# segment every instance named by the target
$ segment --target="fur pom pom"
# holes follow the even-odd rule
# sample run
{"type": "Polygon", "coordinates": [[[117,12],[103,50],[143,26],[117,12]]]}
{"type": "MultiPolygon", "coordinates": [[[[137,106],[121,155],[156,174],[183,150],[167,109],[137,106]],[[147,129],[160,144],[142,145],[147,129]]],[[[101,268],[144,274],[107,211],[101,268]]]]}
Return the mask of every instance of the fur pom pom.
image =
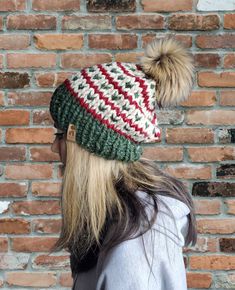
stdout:
{"type": "Polygon", "coordinates": [[[141,65],[144,72],[156,81],[156,98],[160,107],[169,107],[177,105],[181,102],[186,100],[190,94],[193,82],[193,77],[194,67],[192,58],[188,52],[178,41],[171,37],[166,37],[161,39],[157,39],[148,44],[145,51],[145,56],[141,60],[141,65]]]}

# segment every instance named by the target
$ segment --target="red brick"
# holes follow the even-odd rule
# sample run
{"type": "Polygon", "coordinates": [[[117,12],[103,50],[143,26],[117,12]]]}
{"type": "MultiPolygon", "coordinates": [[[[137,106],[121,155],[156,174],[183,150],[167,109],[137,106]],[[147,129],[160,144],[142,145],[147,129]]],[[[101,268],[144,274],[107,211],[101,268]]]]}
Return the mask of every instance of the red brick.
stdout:
{"type": "Polygon", "coordinates": [[[8,95],[8,105],[27,106],[36,106],[34,107],[41,106],[49,106],[51,97],[52,96],[52,92],[47,92],[33,91],[31,92],[9,92],[8,95]]]}
{"type": "Polygon", "coordinates": [[[100,63],[104,63],[111,62],[112,60],[112,55],[107,53],[103,54],[90,54],[72,53],[66,53],[61,55],[61,67],[64,68],[81,68],[94,65],[100,63]]]}
{"type": "Polygon", "coordinates": [[[61,196],[61,182],[32,182],[32,194],[36,196],[45,196],[56,197],[61,196]]]}
{"type": "Polygon", "coordinates": [[[233,214],[234,216],[235,212],[235,200],[224,200],[224,202],[227,206],[227,214],[233,214]]]}
{"type": "Polygon", "coordinates": [[[9,143],[15,144],[16,143],[25,143],[23,144],[40,143],[44,144],[52,143],[54,139],[54,129],[52,128],[10,128],[6,130],[6,142],[9,143]]]}
{"type": "Polygon", "coordinates": [[[214,143],[214,134],[212,129],[206,128],[167,128],[166,131],[166,139],[167,143],[180,143],[178,144],[187,143],[214,143]]]}
{"type": "Polygon", "coordinates": [[[157,161],[182,161],[183,159],[183,148],[181,147],[162,147],[152,146],[150,147],[145,147],[143,151],[143,157],[149,159],[157,161]]]}
{"type": "Polygon", "coordinates": [[[189,157],[192,162],[214,162],[218,161],[235,160],[235,148],[226,146],[227,147],[192,147],[187,149],[188,151],[189,157]]]}
{"type": "Polygon", "coordinates": [[[8,238],[4,237],[0,237],[0,252],[7,252],[8,250],[8,238]]]}
{"type": "Polygon", "coordinates": [[[4,17],[0,16],[0,30],[3,30],[3,18],[4,17]]]}
{"type": "Polygon", "coordinates": [[[202,87],[235,87],[235,73],[233,72],[223,72],[219,73],[211,72],[199,72],[198,75],[198,85],[202,87]]]}
{"type": "Polygon", "coordinates": [[[0,234],[28,234],[30,231],[30,222],[23,219],[4,218],[0,219],[0,234]]]}
{"type": "Polygon", "coordinates": [[[191,107],[204,107],[211,106],[215,105],[216,101],[216,92],[214,91],[193,91],[186,102],[181,102],[180,106],[191,107]]]}
{"type": "Polygon", "coordinates": [[[235,232],[235,219],[229,218],[225,219],[227,218],[213,219],[215,218],[211,219],[198,219],[197,221],[197,225],[198,233],[207,234],[205,233],[212,234],[234,234],[235,232]]]}
{"type": "Polygon", "coordinates": [[[196,214],[207,215],[220,214],[221,212],[221,204],[220,200],[207,200],[203,199],[199,200],[194,199],[195,210],[196,214]]]}
{"type": "Polygon", "coordinates": [[[221,35],[198,35],[196,38],[196,45],[201,48],[213,48],[211,49],[218,48],[234,48],[235,46],[235,35],[231,34],[225,34],[221,35]]]}
{"type": "Polygon", "coordinates": [[[73,73],[63,72],[54,73],[54,72],[48,72],[44,73],[37,73],[35,74],[36,82],[37,86],[42,87],[56,87],[63,82],[66,78],[70,77],[73,73]]]}
{"type": "Polygon", "coordinates": [[[8,15],[7,20],[7,29],[10,30],[40,30],[55,29],[56,27],[56,18],[55,16],[47,15],[21,14],[17,14],[19,15],[8,15]]]}
{"type": "Polygon", "coordinates": [[[221,91],[220,104],[222,106],[235,106],[235,91],[221,91]]]}
{"type": "Polygon", "coordinates": [[[224,28],[229,29],[235,29],[235,14],[225,14],[224,17],[224,28]]]}
{"type": "Polygon", "coordinates": [[[30,45],[30,35],[26,35],[8,34],[0,35],[0,49],[12,50],[16,50],[27,49],[30,45]]]}
{"type": "Polygon", "coordinates": [[[195,66],[199,67],[210,68],[215,68],[220,65],[220,58],[219,54],[211,53],[196,53],[198,54],[194,54],[194,62],[195,66]]]}
{"type": "Polygon", "coordinates": [[[235,268],[235,256],[221,255],[212,255],[208,256],[191,256],[190,259],[190,265],[191,269],[206,270],[234,270],[235,268]]]}
{"type": "Polygon", "coordinates": [[[59,234],[61,230],[62,223],[61,219],[55,219],[49,218],[51,219],[40,219],[32,220],[32,228],[34,232],[42,234],[59,234]]]}
{"type": "Polygon", "coordinates": [[[26,160],[26,151],[25,147],[0,147],[0,161],[22,161],[26,160]]]}
{"type": "Polygon", "coordinates": [[[28,187],[27,183],[23,182],[17,183],[12,183],[8,182],[10,183],[0,183],[0,197],[25,197],[27,194],[28,187]]]}
{"type": "Polygon", "coordinates": [[[142,15],[127,15],[117,16],[116,19],[116,28],[119,29],[126,30],[139,29],[143,30],[144,29],[163,29],[164,27],[164,17],[160,15],[154,14],[144,14],[142,15]]]}
{"type": "Polygon", "coordinates": [[[128,49],[133,49],[137,48],[137,35],[129,34],[122,34],[118,33],[120,34],[92,34],[88,35],[88,39],[89,45],[90,48],[101,49],[111,49],[115,50],[128,49]]]}
{"type": "Polygon", "coordinates": [[[26,1],[24,0],[1,0],[1,4],[0,11],[22,11],[26,9],[26,1]]]}
{"type": "Polygon", "coordinates": [[[231,68],[235,68],[235,54],[227,54],[226,56],[225,54],[224,61],[224,68],[229,68],[227,69],[231,68]]]}
{"type": "Polygon", "coordinates": [[[209,111],[203,110],[199,111],[193,110],[189,110],[191,111],[187,111],[187,118],[186,123],[189,125],[200,125],[198,124],[207,125],[231,125],[235,124],[235,115],[233,110],[207,110],[209,111]]]}
{"type": "MultiPolygon", "coordinates": [[[[176,34],[173,36],[186,47],[189,48],[192,46],[192,36],[188,35],[176,34]]],[[[147,34],[142,35],[142,47],[144,47],[150,42],[154,39],[159,37],[160,36],[159,34],[149,33],[147,34]]]]}
{"type": "Polygon", "coordinates": [[[204,15],[196,14],[174,14],[170,16],[168,20],[169,24],[169,29],[178,30],[211,30],[218,29],[220,25],[220,19],[218,15],[216,14],[207,14],[209,15],[203,14],[204,15]]]}
{"type": "Polygon", "coordinates": [[[29,76],[27,73],[9,72],[0,72],[0,88],[8,89],[12,89],[23,88],[27,87],[30,85],[30,81],[29,76]]]}
{"type": "Polygon", "coordinates": [[[175,176],[176,178],[191,179],[210,179],[212,176],[211,167],[209,166],[203,166],[185,165],[177,165],[173,166],[167,166],[165,169],[165,171],[171,175],[175,176]]]}
{"type": "Polygon", "coordinates": [[[35,110],[37,111],[33,111],[33,124],[42,125],[53,125],[54,123],[54,122],[51,116],[49,111],[47,110],[35,110]]]}
{"type": "Polygon", "coordinates": [[[56,273],[46,273],[20,272],[10,272],[6,273],[6,281],[8,285],[13,286],[32,287],[52,287],[56,285],[57,280],[56,273]]]}
{"type": "Polygon", "coordinates": [[[143,6],[143,10],[146,12],[156,12],[160,11],[164,12],[179,11],[188,11],[192,10],[193,4],[192,0],[176,0],[178,1],[170,0],[165,1],[159,0],[142,0],[141,2],[143,6]]]}
{"type": "Polygon", "coordinates": [[[0,112],[0,125],[4,126],[17,125],[28,125],[30,120],[30,113],[29,111],[17,110],[5,110],[0,112]]]}
{"type": "Polygon", "coordinates": [[[0,106],[5,106],[4,96],[4,92],[0,92],[0,106]]]}
{"type": "Polygon", "coordinates": [[[52,177],[52,165],[48,164],[29,164],[23,163],[25,164],[10,164],[6,165],[6,169],[5,172],[6,178],[15,179],[47,179],[52,177]]]}
{"type": "Polygon", "coordinates": [[[75,15],[67,15],[63,17],[62,22],[62,29],[76,30],[79,29],[86,30],[90,30],[94,29],[97,30],[102,30],[111,29],[112,27],[112,20],[110,15],[89,15],[85,16],[75,15]]]}
{"type": "Polygon", "coordinates": [[[197,288],[195,289],[202,288],[210,288],[210,287],[212,284],[212,274],[210,273],[200,273],[188,272],[186,273],[187,283],[187,287],[190,288],[197,288]]]}
{"type": "Polygon", "coordinates": [[[61,286],[66,287],[72,287],[73,281],[72,277],[71,272],[63,272],[65,273],[61,273],[60,276],[59,282],[61,286]]]}
{"type": "Polygon", "coordinates": [[[56,54],[32,54],[26,53],[28,54],[19,53],[16,53],[12,54],[8,54],[7,57],[7,64],[8,68],[54,68],[56,65],[56,54]]]}
{"type": "Polygon", "coordinates": [[[80,1],[78,0],[59,0],[61,1],[55,0],[46,0],[48,1],[42,0],[33,0],[32,3],[32,9],[34,10],[41,11],[45,10],[46,11],[76,11],[80,10],[80,1]]]}
{"type": "Polygon", "coordinates": [[[11,204],[11,208],[13,213],[19,215],[40,215],[45,214],[49,215],[60,214],[61,212],[59,201],[54,200],[48,201],[50,200],[44,201],[35,200],[33,201],[18,201],[14,202],[11,204]]]}
{"type": "Polygon", "coordinates": [[[57,256],[53,255],[38,255],[33,261],[32,267],[36,269],[44,269],[46,268],[47,270],[54,269],[63,269],[65,270],[70,268],[70,266],[69,255],[63,255],[57,256]]]}
{"type": "Polygon", "coordinates": [[[54,245],[57,240],[57,238],[55,237],[39,237],[33,236],[35,237],[23,237],[11,238],[12,246],[12,250],[16,252],[49,252],[54,245]]]}
{"type": "Polygon", "coordinates": [[[139,59],[145,54],[142,52],[130,52],[128,53],[117,53],[115,56],[115,60],[118,62],[130,62],[137,63],[141,60],[139,59]]]}
{"type": "Polygon", "coordinates": [[[55,153],[51,151],[51,147],[33,147],[35,148],[30,148],[30,160],[35,161],[43,162],[44,161],[48,162],[51,161],[60,161],[60,158],[58,153],[55,153]]]}
{"type": "Polygon", "coordinates": [[[64,50],[73,49],[77,50],[82,48],[83,46],[83,35],[81,34],[35,34],[34,37],[35,44],[38,49],[55,50],[64,50]]]}

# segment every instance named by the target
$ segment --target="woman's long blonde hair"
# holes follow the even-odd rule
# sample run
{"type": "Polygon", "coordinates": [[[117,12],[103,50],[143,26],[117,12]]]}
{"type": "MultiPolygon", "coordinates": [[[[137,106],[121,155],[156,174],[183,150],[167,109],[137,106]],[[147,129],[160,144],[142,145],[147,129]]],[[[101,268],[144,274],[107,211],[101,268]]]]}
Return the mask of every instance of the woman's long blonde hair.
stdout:
{"type": "Polygon", "coordinates": [[[194,209],[194,205],[190,195],[182,182],[164,173],[158,169],[155,162],[142,158],[138,161],[127,163],[121,161],[104,159],[89,152],[76,143],[70,141],[66,141],[67,149],[67,159],[63,177],[62,198],[62,227],[59,239],[52,250],[58,250],[72,248],[76,248],[80,255],[85,255],[95,241],[99,246],[100,238],[105,222],[108,217],[117,221],[113,235],[110,239],[110,243],[108,248],[128,238],[132,232],[136,232],[140,224],[140,216],[144,215],[141,203],[138,203],[135,193],[137,189],[144,190],[155,200],[158,194],[172,196],[184,202],[191,210],[189,217],[189,231],[186,240],[186,244],[191,243],[196,244],[196,233],[194,209]],[[130,203],[134,214],[134,218],[130,216],[130,203]]]}

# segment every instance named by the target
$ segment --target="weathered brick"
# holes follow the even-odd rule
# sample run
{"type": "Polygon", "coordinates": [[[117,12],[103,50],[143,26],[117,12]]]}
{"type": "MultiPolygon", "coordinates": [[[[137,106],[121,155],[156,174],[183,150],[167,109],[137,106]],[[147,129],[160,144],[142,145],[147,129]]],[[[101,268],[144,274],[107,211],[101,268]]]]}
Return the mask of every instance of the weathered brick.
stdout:
{"type": "Polygon", "coordinates": [[[198,85],[202,87],[235,87],[235,73],[233,72],[224,72],[220,73],[210,72],[199,72],[198,75],[198,85]]]}
{"type": "Polygon", "coordinates": [[[191,107],[202,107],[211,106],[215,105],[216,99],[216,92],[214,91],[193,91],[190,95],[187,101],[181,102],[180,106],[191,107]]]}
{"type": "Polygon", "coordinates": [[[89,15],[85,16],[75,15],[67,15],[63,17],[62,22],[62,29],[77,30],[77,29],[88,30],[93,30],[93,29],[97,30],[102,30],[111,29],[112,27],[112,20],[110,15],[89,15]]]}
{"type": "Polygon", "coordinates": [[[52,94],[52,92],[47,92],[33,91],[31,92],[9,92],[8,95],[8,105],[27,106],[36,106],[34,107],[43,106],[49,106],[50,101],[52,94]]]}
{"type": "Polygon", "coordinates": [[[8,238],[6,237],[0,237],[0,252],[7,252],[8,250],[8,238]]]}
{"type": "Polygon", "coordinates": [[[66,287],[72,287],[73,281],[72,277],[71,272],[64,272],[60,274],[59,282],[61,286],[66,287]]]}
{"type": "Polygon", "coordinates": [[[30,36],[28,35],[23,34],[19,35],[15,34],[3,34],[1,35],[0,36],[0,49],[9,50],[17,50],[26,49],[29,47],[30,43],[30,36]]]}
{"type": "Polygon", "coordinates": [[[229,252],[234,253],[235,249],[235,238],[221,238],[219,239],[220,251],[223,252],[229,252]]]}
{"type": "Polygon", "coordinates": [[[134,0],[121,0],[117,1],[99,0],[88,0],[87,3],[87,8],[89,12],[128,12],[126,11],[134,12],[136,8],[136,1],[134,0]]]}
{"type": "Polygon", "coordinates": [[[235,35],[231,34],[224,34],[220,35],[198,35],[196,38],[196,45],[200,48],[213,48],[211,49],[220,48],[234,48],[235,46],[235,35]]]}
{"type": "Polygon", "coordinates": [[[157,161],[182,161],[183,159],[183,148],[181,147],[160,147],[154,146],[156,147],[150,146],[152,147],[145,147],[143,151],[143,157],[146,158],[157,161]]]}
{"type": "Polygon", "coordinates": [[[0,147],[0,161],[22,161],[26,160],[26,151],[25,147],[0,147]]]}
{"type": "Polygon", "coordinates": [[[235,215],[235,200],[233,200],[228,199],[223,202],[227,205],[227,214],[231,214],[235,215]]]}
{"type": "Polygon", "coordinates": [[[55,286],[57,281],[56,274],[57,273],[39,273],[27,272],[23,271],[25,272],[10,272],[6,273],[6,281],[8,285],[12,286],[31,287],[47,287],[47,288],[55,286]]]}
{"type": "Polygon", "coordinates": [[[26,53],[28,54],[19,53],[15,53],[13,54],[7,54],[7,62],[8,68],[54,68],[56,65],[56,54],[35,54],[26,53]]]}
{"type": "Polygon", "coordinates": [[[235,115],[233,110],[207,110],[209,111],[203,110],[197,110],[199,111],[193,110],[189,110],[191,111],[187,111],[186,123],[189,125],[231,125],[235,124],[235,115]]]}
{"type": "Polygon", "coordinates": [[[52,165],[50,164],[25,164],[27,163],[21,164],[16,164],[18,163],[14,164],[10,164],[6,165],[5,174],[7,179],[47,179],[52,177],[52,165]]]}
{"type": "Polygon", "coordinates": [[[0,72],[0,88],[8,89],[12,89],[28,87],[30,83],[29,75],[27,73],[9,72],[0,72]]]}
{"type": "Polygon", "coordinates": [[[141,1],[143,8],[143,10],[146,12],[155,12],[162,11],[160,12],[183,11],[188,11],[192,10],[193,3],[192,0],[180,0],[176,1],[172,0],[165,1],[157,0],[143,0],[141,1]]]}
{"type": "Polygon", "coordinates": [[[30,113],[29,111],[21,110],[5,110],[0,112],[0,125],[2,126],[21,125],[28,125],[30,120],[30,113]]]}
{"type": "Polygon", "coordinates": [[[48,201],[50,200],[44,201],[35,200],[33,201],[16,201],[11,204],[11,208],[13,213],[19,215],[40,215],[44,214],[49,215],[60,214],[61,212],[59,201],[54,200],[48,201]]]}
{"type": "Polygon", "coordinates": [[[32,193],[36,196],[45,196],[56,197],[61,196],[61,182],[32,182],[32,193]]]}
{"type": "Polygon", "coordinates": [[[235,178],[235,164],[226,164],[222,165],[218,167],[217,166],[216,173],[216,177],[219,178],[228,179],[235,178]]]}
{"type": "Polygon", "coordinates": [[[70,266],[69,255],[51,256],[53,255],[39,255],[33,260],[32,267],[35,269],[45,269],[49,270],[58,269],[63,269],[65,270],[70,268],[70,266]]]}
{"type": "Polygon", "coordinates": [[[27,267],[29,260],[29,255],[23,254],[12,254],[8,253],[10,254],[0,254],[0,269],[3,270],[9,269],[10,270],[20,269],[23,270],[27,267]]]}
{"type": "Polygon", "coordinates": [[[27,194],[28,186],[26,182],[14,183],[9,182],[7,183],[0,183],[0,197],[25,197],[27,194]]]}
{"type": "Polygon", "coordinates": [[[33,0],[32,3],[32,9],[38,11],[79,11],[80,9],[80,1],[78,0],[59,0],[61,1],[55,0],[46,0],[48,1],[42,0],[33,0]]]}
{"type": "Polygon", "coordinates": [[[122,34],[118,33],[120,34],[92,34],[88,35],[88,39],[89,45],[90,48],[101,49],[112,49],[116,50],[127,49],[133,49],[137,48],[137,35],[129,34],[122,34]]]}
{"type": "Polygon", "coordinates": [[[220,65],[220,58],[219,54],[213,53],[198,53],[193,55],[194,59],[194,65],[198,67],[209,68],[215,68],[220,65]]]}
{"type": "Polygon", "coordinates": [[[190,259],[190,265],[191,269],[206,270],[234,270],[235,268],[235,258],[234,256],[220,255],[211,255],[209,256],[191,256],[190,259]]]}
{"type": "Polygon", "coordinates": [[[224,68],[229,68],[227,69],[231,68],[235,68],[235,54],[227,54],[226,56],[225,54],[224,61],[224,68]]]}
{"type": "Polygon", "coordinates": [[[83,46],[83,35],[81,34],[37,34],[35,35],[34,36],[34,40],[35,44],[38,49],[51,50],[64,50],[73,49],[77,50],[82,48],[83,46]]]}
{"type": "Polygon", "coordinates": [[[184,119],[184,112],[179,110],[157,110],[158,121],[159,125],[178,125],[183,123],[184,119]]]}
{"type": "Polygon", "coordinates": [[[52,128],[10,128],[6,130],[6,142],[11,144],[20,143],[28,144],[35,143],[39,143],[46,144],[51,143],[54,139],[54,129],[52,128]]]}
{"type": "Polygon", "coordinates": [[[225,146],[227,147],[194,147],[188,148],[188,152],[190,160],[194,162],[213,162],[218,161],[235,160],[235,148],[233,147],[225,146]]]}
{"type": "MultiPolygon", "coordinates": [[[[173,36],[179,41],[186,47],[188,48],[192,46],[192,36],[188,35],[177,35],[177,34],[173,36]]],[[[158,36],[159,34],[156,35],[155,33],[149,33],[147,34],[143,34],[142,37],[142,46],[143,48],[146,47],[147,44],[156,38],[158,38],[158,36]]]]}
{"type": "Polygon", "coordinates": [[[55,16],[47,15],[23,14],[19,14],[17,15],[8,15],[7,20],[7,29],[10,30],[47,30],[47,29],[51,30],[56,28],[56,18],[55,16]]]}
{"type": "Polygon", "coordinates": [[[220,104],[222,106],[235,106],[235,90],[233,91],[221,91],[220,104]]]}
{"type": "Polygon", "coordinates": [[[38,161],[42,162],[44,161],[48,162],[53,161],[60,161],[60,158],[58,153],[55,153],[51,151],[51,147],[33,147],[35,148],[30,148],[30,160],[34,161],[38,161]]]}
{"type": "Polygon", "coordinates": [[[212,175],[210,166],[204,166],[184,165],[175,165],[173,166],[167,166],[165,169],[165,171],[171,175],[175,176],[176,178],[191,179],[210,179],[212,175]]]}
{"type": "Polygon", "coordinates": [[[54,123],[54,122],[51,116],[49,111],[47,110],[37,110],[33,111],[33,124],[42,125],[53,125],[54,123]]]}
{"type": "Polygon", "coordinates": [[[235,143],[235,129],[219,129],[217,134],[219,142],[220,143],[224,144],[227,143],[235,143]]]}
{"type": "Polygon", "coordinates": [[[3,218],[1,219],[0,220],[0,234],[28,234],[30,231],[30,222],[23,219],[3,218]]]}
{"type": "Polygon", "coordinates": [[[16,252],[47,252],[51,250],[52,246],[54,246],[54,245],[57,240],[57,238],[55,237],[39,237],[33,236],[35,237],[23,237],[11,238],[12,246],[12,250],[16,252]]]}
{"type": "Polygon", "coordinates": [[[5,92],[0,92],[0,106],[5,106],[4,93],[5,92]]]}
{"type": "Polygon", "coordinates": [[[122,53],[117,53],[115,56],[115,60],[118,62],[128,62],[139,63],[140,59],[144,54],[143,52],[129,52],[125,53],[126,52],[122,53]]]}
{"type": "Polygon", "coordinates": [[[221,219],[198,219],[197,222],[197,227],[198,233],[207,234],[205,233],[214,234],[231,234],[235,233],[235,219],[223,218],[224,219],[219,218],[221,219]]]}
{"type": "Polygon", "coordinates": [[[197,4],[197,10],[202,11],[219,11],[234,10],[234,0],[221,1],[219,0],[199,0],[197,4]]]}
{"type": "Polygon", "coordinates": [[[107,53],[101,54],[102,53],[96,54],[91,54],[71,53],[66,53],[61,55],[61,67],[64,68],[81,68],[98,64],[99,63],[107,63],[112,61],[112,55],[107,53]]]}
{"type": "Polygon", "coordinates": [[[22,11],[26,9],[26,1],[24,0],[1,0],[1,4],[0,11],[4,12],[7,11],[22,11]]]}
{"type": "Polygon", "coordinates": [[[219,196],[228,197],[235,196],[235,183],[215,182],[195,182],[193,185],[192,194],[196,196],[207,196],[214,197],[219,196]]]}
{"type": "Polygon", "coordinates": [[[210,287],[212,284],[212,274],[210,273],[200,273],[188,272],[186,273],[187,283],[187,287],[190,288],[197,288],[195,289],[201,288],[205,289],[210,288],[210,287]]]}
{"type": "Polygon", "coordinates": [[[1,15],[0,20],[0,30],[3,30],[3,17],[1,15]]]}
{"type": "Polygon", "coordinates": [[[35,76],[36,80],[36,84],[40,87],[56,87],[63,82],[66,78],[70,77],[73,73],[63,72],[57,72],[59,73],[51,72],[46,72],[44,73],[36,73],[35,76]]]}
{"type": "Polygon", "coordinates": [[[55,219],[49,218],[51,219],[40,219],[32,220],[32,228],[34,232],[42,234],[56,234],[60,233],[61,229],[62,223],[61,219],[55,219]]]}
{"type": "Polygon", "coordinates": [[[180,144],[187,143],[214,143],[214,134],[212,129],[206,128],[167,128],[166,133],[166,139],[167,143],[176,143],[180,144]]]}
{"type": "Polygon", "coordinates": [[[142,15],[127,15],[117,16],[116,19],[116,28],[119,29],[123,30],[142,29],[140,30],[147,29],[163,29],[164,27],[164,18],[162,15],[152,14],[144,14],[142,15]]]}
{"type": "Polygon", "coordinates": [[[218,15],[216,14],[207,14],[209,15],[202,14],[204,15],[196,14],[174,14],[170,16],[168,20],[169,24],[169,29],[178,30],[214,30],[219,28],[220,24],[220,19],[218,15]]]}
{"type": "Polygon", "coordinates": [[[235,14],[225,14],[224,17],[224,28],[229,29],[235,29],[235,14]]]}
{"type": "Polygon", "coordinates": [[[221,204],[220,200],[208,200],[202,199],[204,200],[198,200],[194,199],[195,210],[196,214],[198,214],[203,215],[201,214],[209,215],[220,214],[221,212],[220,207],[221,209],[221,204]]]}

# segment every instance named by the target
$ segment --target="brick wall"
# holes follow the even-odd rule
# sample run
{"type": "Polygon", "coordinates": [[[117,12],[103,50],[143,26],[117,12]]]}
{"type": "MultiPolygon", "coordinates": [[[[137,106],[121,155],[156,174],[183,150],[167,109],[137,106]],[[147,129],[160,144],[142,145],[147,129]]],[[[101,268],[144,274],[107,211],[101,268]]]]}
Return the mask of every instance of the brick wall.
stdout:
{"type": "Polygon", "coordinates": [[[235,289],[235,239],[233,235],[235,231],[235,146],[235,71],[235,0],[163,0],[121,0],[117,1],[53,0],[0,0],[0,106],[0,138],[2,142],[0,149],[0,270],[0,289],[19,289],[38,288],[63,289],[71,285],[68,254],[64,252],[49,256],[47,251],[57,238],[60,228],[60,209],[59,200],[61,176],[59,158],[50,149],[54,131],[48,109],[51,93],[57,85],[79,68],[101,62],[108,62],[112,60],[136,62],[143,53],[143,48],[153,37],[172,33],[190,49],[195,59],[196,73],[194,90],[189,99],[175,110],[167,110],[159,112],[159,120],[163,129],[162,143],[152,147],[146,147],[144,155],[159,162],[159,166],[187,183],[194,197],[198,218],[198,227],[199,235],[197,245],[184,250],[188,285],[189,289],[235,289]]]}

